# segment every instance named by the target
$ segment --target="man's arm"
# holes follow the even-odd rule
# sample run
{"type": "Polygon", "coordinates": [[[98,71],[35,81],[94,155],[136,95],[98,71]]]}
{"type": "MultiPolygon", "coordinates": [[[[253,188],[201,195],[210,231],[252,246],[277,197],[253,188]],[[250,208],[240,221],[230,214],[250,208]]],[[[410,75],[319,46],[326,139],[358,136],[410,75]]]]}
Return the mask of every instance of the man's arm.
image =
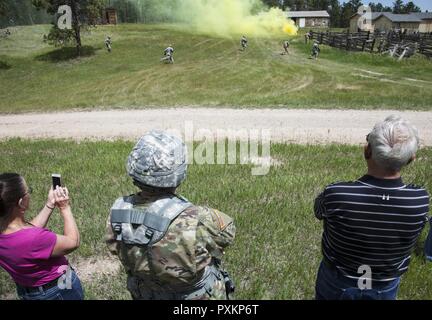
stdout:
{"type": "Polygon", "coordinates": [[[314,212],[317,219],[322,220],[326,215],[325,197],[324,192],[323,192],[319,194],[315,200],[314,205],[314,212]]]}
{"type": "Polygon", "coordinates": [[[199,214],[199,223],[201,226],[210,237],[207,240],[207,248],[214,258],[221,259],[224,253],[224,248],[228,247],[234,241],[236,230],[233,219],[224,213],[218,210],[206,207],[202,207],[199,214]]]}

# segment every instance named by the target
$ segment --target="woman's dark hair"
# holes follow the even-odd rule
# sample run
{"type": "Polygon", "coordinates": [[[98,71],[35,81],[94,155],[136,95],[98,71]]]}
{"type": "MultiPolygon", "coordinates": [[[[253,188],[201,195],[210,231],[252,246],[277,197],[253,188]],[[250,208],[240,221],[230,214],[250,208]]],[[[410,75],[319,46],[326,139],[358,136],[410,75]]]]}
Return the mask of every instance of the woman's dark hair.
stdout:
{"type": "Polygon", "coordinates": [[[12,208],[16,205],[20,198],[24,196],[26,191],[23,177],[16,173],[4,173],[0,175],[0,218],[4,218],[11,212],[12,208]]]}

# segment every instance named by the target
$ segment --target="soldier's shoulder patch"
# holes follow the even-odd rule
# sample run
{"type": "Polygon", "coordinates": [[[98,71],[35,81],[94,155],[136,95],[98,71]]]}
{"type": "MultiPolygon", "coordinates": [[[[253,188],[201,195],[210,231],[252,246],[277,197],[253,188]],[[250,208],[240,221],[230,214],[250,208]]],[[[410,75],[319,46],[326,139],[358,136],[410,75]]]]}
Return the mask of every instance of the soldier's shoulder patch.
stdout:
{"type": "Polygon", "coordinates": [[[199,217],[200,209],[200,207],[194,205],[187,207],[182,213],[182,215],[192,216],[197,217],[199,217]]]}
{"type": "Polygon", "coordinates": [[[213,224],[215,226],[221,231],[225,230],[233,221],[233,219],[224,213],[216,209],[211,208],[207,207],[199,207],[201,208],[200,213],[200,221],[205,223],[205,222],[213,224]]]}

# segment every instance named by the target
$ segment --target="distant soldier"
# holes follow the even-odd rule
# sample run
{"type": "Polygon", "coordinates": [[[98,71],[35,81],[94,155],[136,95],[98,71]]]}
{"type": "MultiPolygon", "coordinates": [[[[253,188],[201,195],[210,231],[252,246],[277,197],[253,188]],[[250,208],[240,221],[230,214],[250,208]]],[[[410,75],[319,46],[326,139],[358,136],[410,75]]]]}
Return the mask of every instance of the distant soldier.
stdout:
{"type": "Polygon", "coordinates": [[[173,45],[169,45],[164,51],[164,56],[161,60],[161,61],[165,61],[173,64],[174,62],[173,54],[174,50],[172,46],[173,45]]]}
{"type": "Polygon", "coordinates": [[[6,36],[10,36],[11,34],[10,30],[7,28],[5,32],[6,36]]]}
{"type": "Polygon", "coordinates": [[[288,51],[290,44],[288,40],[286,40],[283,42],[283,46],[284,52],[283,54],[289,54],[289,49],[288,51]]]}
{"type": "Polygon", "coordinates": [[[187,148],[181,140],[162,131],[152,131],[142,136],[128,157],[126,168],[134,183],[141,191],[135,194],[118,198],[112,206],[107,228],[106,241],[110,252],[118,256],[128,274],[127,287],[134,300],[157,300],[228,299],[234,290],[234,286],[227,272],[220,268],[225,249],[233,242],[236,230],[232,218],[218,210],[207,207],[197,206],[175,193],[176,189],[186,177],[187,165],[187,148]]]}
{"type": "Polygon", "coordinates": [[[316,60],[317,60],[319,55],[320,51],[319,43],[315,41],[312,48],[311,57],[312,58],[316,60]]]}
{"type": "Polygon", "coordinates": [[[248,44],[248,42],[247,38],[243,35],[240,42],[241,44],[242,49],[243,51],[247,48],[248,44]]]}
{"type": "Polygon", "coordinates": [[[312,37],[312,35],[311,31],[310,31],[306,33],[305,36],[305,43],[308,44],[312,37]]]}
{"type": "Polygon", "coordinates": [[[112,46],[111,48],[112,42],[111,38],[112,37],[108,36],[107,37],[105,40],[105,44],[108,51],[109,52],[113,51],[112,50],[112,46]]]}

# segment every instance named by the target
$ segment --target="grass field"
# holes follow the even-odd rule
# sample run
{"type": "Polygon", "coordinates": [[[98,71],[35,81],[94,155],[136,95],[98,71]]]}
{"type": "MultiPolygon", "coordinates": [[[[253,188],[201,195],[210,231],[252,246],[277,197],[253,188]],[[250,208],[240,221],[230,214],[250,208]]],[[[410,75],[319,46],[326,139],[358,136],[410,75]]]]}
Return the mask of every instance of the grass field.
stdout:
{"type": "MultiPolygon", "coordinates": [[[[312,299],[314,295],[314,283],[320,259],[321,224],[313,215],[313,200],[326,184],[340,180],[350,180],[358,178],[365,171],[361,147],[337,145],[322,146],[272,145],[272,157],[279,163],[265,176],[251,176],[249,165],[190,165],[187,179],[179,191],[196,204],[212,206],[232,215],[235,219],[238,230],[234,244],[227,252],[225,263],[237,283],[237,299],[312,299]]],[[[31,141],[14,139],[0,142],[2,157],[0,172],[15,171],[22,174],[33,189],[31,214],[35,214],[44,203],[52,172],[60,172],[71,193],[73,210],[82,235],[82,246],[71,255],[76,259],[94,256],[103,258],[107,254],[103,239],[105,222],[112,203],[118,196],[131,193],[136,190],[125,173],[125,160],[133,144],[125,141],[107,142],[76,142],[53,140],[41,140],[31,141]]],[[[432,299],[432,264],[425,262],[422,254],[427,228],[417,245],[409,271],[403,278],[399,299],[432,299]]],[[[88,299],[127,299],[129,296],[125,288],[125,274],[119,273],[116,277],[96,276],[92,281],[84,282],[88,299]]],[[[419,151],[417,161],[404,172],[405,180],[432,188],[432,148],[419,151]]],[[[0,295],[13,292],[13,285],[5,271],[0,271],[0,295]]],[[[60,216],[55,212],[49,225],[56,232],[62,232],[60,216]]]]}
{"type": "Polygon", "coordinates": [[[42,43],[42,35],[48,31],[48,26],[14,27],[10,38],[0,40],[0,113],[16,113],[30,111],[47,111],[80,108],[97,109],[116,108],[140,108],[174,106],[281,107],[300,108],[345,108],[430,110],[432,106],[432,61],[420,56],[401,62],[394,61],[390,58],[366,53],[350,53],[323,46],[320,59],[316,61],[308,59],[311,45],[304,45],[302,35],[292,38],[292,55],[281,56],[281,38],[265,39],[249,38],[249,49],[245,52],[239,51],[239,39],[224,39],[185,32],[173,25],[152,25],[124,24],[116,26],[99,27],[83,35],[84,57],[73,60],[74,48],[57,49],[42,43]],[[175,65],[164,65],[159,62],[163,50],[169,43],[175,46],[175,65]],[[109,34],[113,39],[113,51],[110,55],[104,48],[104,38],[109,34]]]}

